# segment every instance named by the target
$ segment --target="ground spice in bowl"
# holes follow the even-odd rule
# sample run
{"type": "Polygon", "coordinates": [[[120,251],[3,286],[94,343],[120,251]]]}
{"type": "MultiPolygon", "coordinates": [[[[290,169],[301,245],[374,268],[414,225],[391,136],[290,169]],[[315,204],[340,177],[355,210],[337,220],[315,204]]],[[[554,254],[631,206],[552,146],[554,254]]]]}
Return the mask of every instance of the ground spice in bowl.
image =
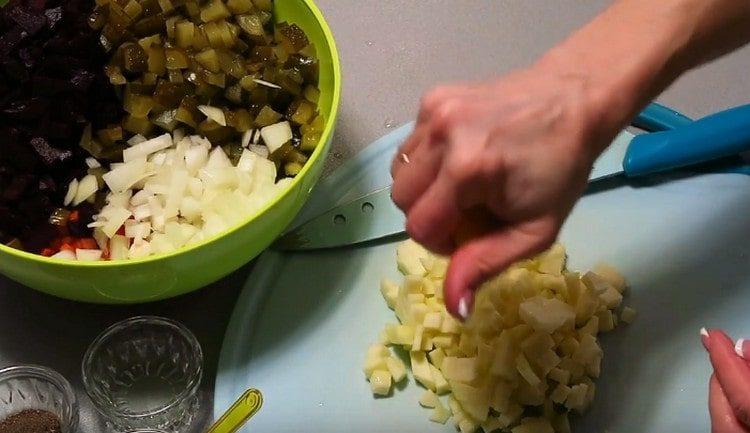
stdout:
{"type": "Polygon", "coordinates": [[[27,409],[7,417],[0,422],[0,432],[5,433],[62,433],[61,423],[59,418],[54,414],[48,411],[27,409]]]}

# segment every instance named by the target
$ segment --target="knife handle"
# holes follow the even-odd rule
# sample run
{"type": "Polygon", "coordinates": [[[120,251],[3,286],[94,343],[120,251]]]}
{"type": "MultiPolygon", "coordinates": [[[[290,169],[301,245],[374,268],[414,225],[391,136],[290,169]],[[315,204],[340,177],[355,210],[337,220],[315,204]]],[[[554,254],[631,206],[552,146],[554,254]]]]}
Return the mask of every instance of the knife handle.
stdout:
{"type": "Polygon", "coordinates": [[[632,140],[624,158],[623,167],[629,177],[645,175],[693,165],[741,153],[750,149],[750,105],[744,105],[708,116],[673,130],[639,135],[632,140]]]}
{"type": "Polygon", "coordinates": [[[652,132],[672,130],[685,126],[693,122],[692,119],[670,108],[655,102],[652,102],[641,111],[631,123],[634,126],[645,131],[652,132]]]}

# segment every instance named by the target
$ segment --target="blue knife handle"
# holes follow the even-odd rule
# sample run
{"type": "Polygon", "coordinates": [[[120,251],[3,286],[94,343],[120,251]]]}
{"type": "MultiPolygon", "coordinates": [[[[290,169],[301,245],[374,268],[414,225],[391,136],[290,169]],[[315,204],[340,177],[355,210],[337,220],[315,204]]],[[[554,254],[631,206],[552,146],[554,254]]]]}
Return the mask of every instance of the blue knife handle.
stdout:
{"type": "Polygon", "coordinates": [[[690,118],[672,109],[654,102],[650,104],[642,110],[632,122],[632,125],[642,130],[650,132],[665,131],[679,128],[688,125],[694,121],[690,118]]]}
{"type": "Polygon", "coordinates": [[[623,165],[626,174],[631,177],[640,176],[697,164],[740,153],[750,149],[750,105],[744,105],[708,116],[674,130],[638,135],[631,142],[626,153],[623,165]]]}

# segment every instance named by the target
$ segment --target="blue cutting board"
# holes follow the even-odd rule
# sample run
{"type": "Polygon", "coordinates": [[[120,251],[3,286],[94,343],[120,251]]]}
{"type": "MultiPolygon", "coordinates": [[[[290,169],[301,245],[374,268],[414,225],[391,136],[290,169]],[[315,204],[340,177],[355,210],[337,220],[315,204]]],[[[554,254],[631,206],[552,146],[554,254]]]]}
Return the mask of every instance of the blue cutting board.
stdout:
{"type": "MultiPolygon", "coordinates": [[[[625,302],[639,310],[636,322],[602,337],[605,355],[594,406],[587,415],[574,423],[574,432],[608,433],[708,432],[707,389],[710,366],[697,334],[701,326],[723,328],[735,336],[750,336],[750,260],[745,252],[750,241],[750,177],[738,174],[708,174],[643,187],[625,186],[585,196],[575,208],[562,233],[562,242],[568,247],[570,268],[586,269],[603,260],[623,270],[632,287],[625,302]]],[[[384,324],[396,320],[378,293],[381,277],[397,278],[394,243],[370,246],[325,252],[284,254],[268,251],[259,259],[240,296],[223,345],[215,391],[215,406],[217,415],[248,387],[260,388],[265,396],[264,406],[243,431],[256,433],[347,432],[454,432],[453,424],[439,425],[427,420],[430,412],[417,404],[422,389],[412,381],[390,399],[373,399],[361,369],[367,345],[376,340],[384,324]]],[[[395,150],[411,130],[409,124],[377,142],[320,183],[298,221],[304,221],[328,208],[390,183],[388,167],[395,150]]]]}

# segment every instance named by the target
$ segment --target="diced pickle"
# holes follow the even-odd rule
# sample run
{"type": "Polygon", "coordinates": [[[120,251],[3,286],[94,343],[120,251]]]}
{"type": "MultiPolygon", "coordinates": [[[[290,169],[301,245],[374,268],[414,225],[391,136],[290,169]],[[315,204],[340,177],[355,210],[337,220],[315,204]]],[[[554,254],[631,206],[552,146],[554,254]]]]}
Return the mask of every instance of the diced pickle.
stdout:
{"type": "Polygon", "coordinates": [[[284,171],[287,176],[293,177],[300,173],[304,165],[297,162],[287,162],[284,166],[284,171]]]}
{"type": "Polygon", "coordinates": [[[126,93],[124,100],[124,110],[129,113],[134,117],[139,118],[146,118],[154,106],[154,102],[152,98],[148,96],[134,94],[132,93],[126,93]]]}
{"type": "Polygon", "coordinates": [[[123,9],[126,14],[133,20],[139,18],[143,12],[142,6],[135,0],[129,0],[123,9]]]}
{"type": "Polygon", "coordinates": [[[176,24],[175,32],[175,36],[176,42],[178,47],[183,48],[188,48],[192,46],[194,41],[195,26],[192,22],[186,21],[182,21],[176,24]]]}
{"type": "Polygon", "coordinates": [[[166,70],[166,61],[165,50],[161,46],[155,45],[145,49],[148,56],[148,72],[158,75],[163,75],[166,70]]]}
{"type": "Polygon", "coordinates": [[[276,27],[283,40],[287,41],[292,47],[294,52],[297,52],[309,44],[309,42],[303,30],[295,24],[287,25],[283,23],[276,27]]]}
{"type": "Polygon", "coordinates": [[[317,104],[319,100],[320,94],[320,92],[317,87],[316,87],[312,85],[307,85],[309,86],[306,86],[303,93],[304,93],[305,100],[306,99],[310,102],[314,104],[317,104]]]}
{"type": "Polygon", "coordinates": [[[306,100],[298,100],[290,105],[287,115],[292,121],[300,125],[308,123],[312,119],[315,114],[315,108],[311,103],[306,100]]]}
{"type": "Polygon", "coordinates": [[[234,14],[243,14],[249,12],[253,9],[253,5],[251,0],[227,0],[227,8],[234,14]]]}
{"type": "Polygon", "coordinates": [[[242,103],[242,88],[238,85],[240,84],[237,84],[227,87],[224,93],[225,98],[233,103],[238,105],[242,103]]]}
{"type": "Polygon", "coordinates": [[[221,69],[218,55],[216,50],[212,48],[208,48],[195,55],[195,60],[205,68],[211,72],[218,73],[221,69]]]}
{"type": "Polygon", "coordinates": [[[189,64],[189,60],[185,52],[178,48],[168,48],[165,50],[166,60],[166,69],[184,69],[188,68],[189,64]]]}
{"type": "Polygon", "coordinates": [[[133,73],[142,73],[148,71],[148,57],[144,49],[139,45],[135,43],[127,43],[120,46],[121,65],[125,71],[133,73]]]}
{"type": "Polygon", "coordinates": [[[255,120],[256,126],[260,127],[264,127],[278,122],[282,118],[281,114],[273,110],[270,106],[267,105],[262,107],[255,120]]]}
{"type": "Polygon", "coordinates": [[[231,16],[229,9],[224,4],[221,0],[211,0],[211,2],[202,8],[200,15],[201,20],[206,23],[214,21],[221,20],[225,19],[231,16]]]}
{"type": "Polygon", "coordinates": [[[300,149],[306,152],[310,152],[314,151],[318,144],[321,138],[321,134],[318,132],[310,132],[302,135],[300,145],[300,149]]]}
{"type": "Polygon", "coordinates": [[[168,39],[173,40],[174,40],[175,36],[176,28],[176,24],[180,19],[181,18],[177,16],[173,16],[165,20],[164,22],[163,22],[166,29],[168,39]]]}
{"type": "Polygon", "coordinates": [[[108,128],[97,130],[97,136],[102,143],[106,146],[113,145],[114,143],[123,139],[123,131],[122,127],[118,126],[113,126],[108,128]]]}
{"type": "Polygon", "coordinates": [[[171,12],[174,8],[174,6],[170,0],[158,0],[158,3],[162,12],[167,13],[171,12]]]}
{"type": "Polygon", "coordinates": [[[110,82],[120,86],[126,115],[119,124],[82,136],[82,146],[101,159],[121,158],[122,143],[136,133],[150,138],[166,130],[184,129],[186,134],[198,134],[225,148],[232,159],[237,160],[243,151],[239,145],[243,133],[285,120],[291,123],[293,138],[270,156],[278,168],[280,176],[293,176],[300,172],[320,141],[325,121],[316,111],[321,92],[317,88],[319,68],[315,49],[299,26],[292,23],[274,24],[272,14],[273,0],[96,0],[97,4],[89,24],[101,30],[102,45],[116,54],[105,70],[110,82]],[[219,125],[198,110],[198,105],[209,105],[223,110],[226,126],[219,125]]]}
{"type": "Polygon", "coordinates": [[[132,26],[132,30],[135,35],[139,37],[144,37],[162,32],[165,26],[165,20],[161,13],[154,15],[146,16],[138,21],[132,26]]]}
{"type": "Polygon", "coordinates": [[[177,108],[187,93],[187,86],[183,83],[174,83],[162,80],[157,84],[153,94],[154,101],[163,107],[168,109],[177,108]]]}
{"type": "Polygon", "coordinates": [[[252,0],[255,7],[261,10],[270,12],[273,8],[273,1],[271,0],[252,0]]]}

